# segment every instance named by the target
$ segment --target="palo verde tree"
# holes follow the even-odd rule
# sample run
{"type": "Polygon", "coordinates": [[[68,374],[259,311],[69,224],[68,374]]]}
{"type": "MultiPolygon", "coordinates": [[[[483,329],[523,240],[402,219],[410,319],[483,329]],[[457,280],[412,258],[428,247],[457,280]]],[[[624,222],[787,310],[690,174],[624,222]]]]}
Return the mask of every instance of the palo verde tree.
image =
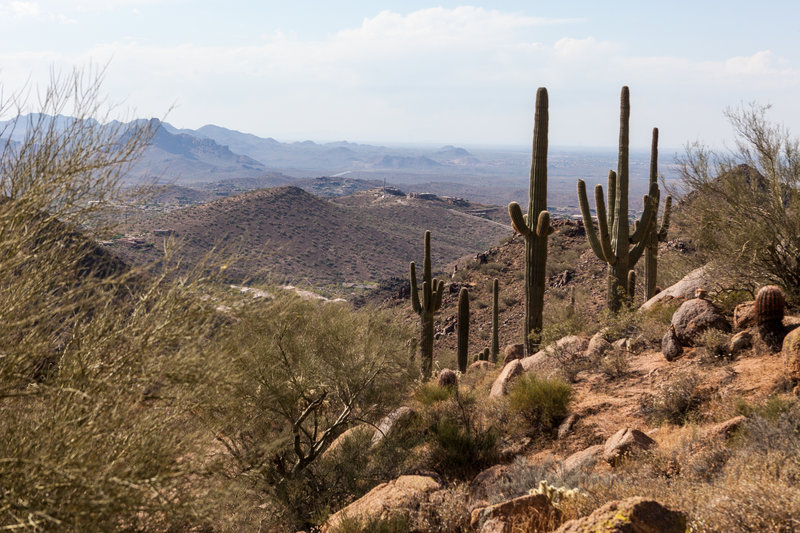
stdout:
{"type": "MultiPolygon", "coordinates": [[[[630,99],[628,86],[623,86],[621,93],[618,168],[616,172],[610,170],[608,178],[608,212],[606,208],[602,186],[598,184],[595,189],[595,198],[599,236],[595,230],[587,198],[585,182],[578,179],[578,194],[579,202],[588,240],[595,255],[609,265],[607,303],[612,312],[617,312],[624,302],[632,301],[635,282],[634,267],[644,252],[658,207],[659,190],[657,183],[651,182],[649,192],[644,201],[644,209],[640,220],[635,223],[632,232],[629,223],[628,193],[629,171],[629,133],[630,99]]],[[[654,130],[653,146],[657,146],[657,130],[654,130]]]]}
{"type": "Polygon", "coordinates": [[[707,265],[718,290],[746,290],[755,295],[758,286],[775,284],[783,289],[789,302],[800,302],[800,143],[784,125],[767,119],[768,106],[755,104],[725,111],[736,135],[734,147],[726,152],[711,149],[698,142],[687,145],[685,153],[679,160],[681,197],[680,208],[675,214],[677,222],[696,248],[699,261],[707,265]]]}
{"type": "Polygon", "coordinates": [[[547,161],[548,139],[548,94],[546,88],[541,87],[537,90],[534,126],[532,162],[530,176],[528,213],[524,216],[519,204],[515,202],[510,203],[508,209],[512,225],[515,231],[525,238],[525,285],[526,291],[524,341],[527,356],[535,353],[539,345],[538,337],[542,329],[548,239],[554,230],[550,223],[550,216],[547,210],[547,161]]]}

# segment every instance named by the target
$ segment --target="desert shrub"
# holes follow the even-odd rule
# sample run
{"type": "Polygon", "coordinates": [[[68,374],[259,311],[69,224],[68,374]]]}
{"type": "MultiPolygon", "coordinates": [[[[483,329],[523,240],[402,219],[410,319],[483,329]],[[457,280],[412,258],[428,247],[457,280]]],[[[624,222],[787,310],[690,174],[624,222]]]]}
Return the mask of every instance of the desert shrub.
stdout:
{"type": "Polygon", "coordinates": [[[629,369],[629,363],[627,354],[624,349],[611,349],[601,356],[597,362],[597,367],[599,371],[609,379],[616,379],[625,375],[629,369]]]}
{"type": "Polygon", "coordinates": [[[731,356],[730,349],[729,351],[731,335],[723,331],[715,329],[707,329],[700,336],[698,344],[702,347],[703,353],[701,357],[704,362],[714,363],[728,360],[731,356]]]}
{"type": "Polygon", "coordinates": [[[496,459],[499,432],[494,423],[484,417],[474,393],[468,393],[465,389],[461,389],[447,401],[432,404],[423,414],[427,432],[427,439],[430,444],[428,461],[430,466],[446,477],[463,479],[471,476],[490,464],[496,459]]]}
{"type": "Polygon", "coordinates": [[[698,389],[700,378],[696,373],[684,372],[677,374],[661,385],[657,392],[645,401],[644,409],[651,419],[658,423],[667,422],[677,424],[682,424],[688,421],[693,417],[704,400],[698,389]]]}
{"type": "Polygon", "coordinates": [[[523,418],[534,431],[545,433],[550,431],[567,415],[572,393],[570,385],[559,379],[543,379],[533,375],[527,375],[517,380],[509,394],[509,409],[523,418]]]}
{"type": "Polygon", "coordinates": [[[424,382],[417,387],[414,393],[414,398],[424,406],[429,406],[435,403],[449,399],[455,392],[455,388],[440,386],[434,382],[424,382]]]}

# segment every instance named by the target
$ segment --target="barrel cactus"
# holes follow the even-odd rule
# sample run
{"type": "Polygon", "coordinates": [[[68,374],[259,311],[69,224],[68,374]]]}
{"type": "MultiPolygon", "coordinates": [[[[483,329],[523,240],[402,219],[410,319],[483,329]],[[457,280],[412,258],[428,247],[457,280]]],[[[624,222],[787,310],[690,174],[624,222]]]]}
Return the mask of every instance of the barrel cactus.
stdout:
{"type": "Polygon", "coordinates": [[[786,333],[783,323],[785,304],[785,298],[783,292],[780,287],[773,285],[761,287],[755,298],[754,312],[760,337],[764,340],[767,345],[774,349],[779,349],[785,337],[786,333]]]}

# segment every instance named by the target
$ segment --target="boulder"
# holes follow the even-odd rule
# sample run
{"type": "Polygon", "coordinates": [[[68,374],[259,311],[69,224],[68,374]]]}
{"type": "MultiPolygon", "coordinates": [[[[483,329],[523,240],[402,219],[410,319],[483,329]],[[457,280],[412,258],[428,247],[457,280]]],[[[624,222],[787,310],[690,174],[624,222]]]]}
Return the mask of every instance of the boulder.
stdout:
{"type": "Polygon", "coordinates": [[[324,533],[336,529],[344,517],[365,521],[388,520],[397,517],[407,517],[413,522],[431,512],[431,495],[441,489],[441,485],[430,477],[418,475],[406,475],[389,482],[376,486],[365,495],[328,518],[320,533],[324,533]]]}
{"type": "Polygon", "coordinates": [[[599,444],[587,448],[571,455],[561,463],[561,468],[564,478],[574,473],[586,473],[590,472],[602,457],[604,450],[604,446],[599,444]]]}
{"type": "Polygon", "coordinates": [[[562,338],[546,347],[544,351],[551,354],[558,353],[573,355],[582,355],[586,350],[588,346],[589,340],[585,337],[574,335],[570,335],[562,338]]]}
{"type": "Polygon", "coordinates": [[[524,357],[524,344],[520,343],[515,344],[510,344],[505,347],[504,352],[504,364],[516,359],[520,359],[524,357]]]}
{"type": "Polygon", "coordinates": [[[669,304],[675,302],[681,302],[693,298],[696,290],[708,285],[708,277],[706,266],[694,270],[685,276],[679,281],[673,285],[663,290],[648,300],[640,307],[640,311],[646,311],[659,304],[669,304]]]}
{"type": "Polygon", "coordinates": [[[523,367],[520,360],[513,360],[505,365],[500,375],[496,379],[493,384],[490,393],[490,397],[495,398],[500,398],[506,394],[509,384],[513,379],[523,373],[523,367]]]}
{"type": "Polygon", "coordinates": [[[594,359],[598,358],[611,348],[611,343],[604,337],[604,331],[599,331],[592,336],[589,342],[586,355],[589,359],[594,359]]]}
{"type": "Polygon", "coordinates": [[[476,509],[472,511],[470,525],[473,531],[484,533],[497,532],[504,533],[514,531],[539,531],[550,530],[549,526],[557,523],[560,517],[560,513],[553,505],[548,497],[542,494],[534,494],[524,496],[486,507],[476,509]]]}
{"type": "Polygon", "coordinates": [[[485,500],[499,492],[498,485],[509,480],[509,465],[498,464],[490,467],[482,471],[473,478],[469,485],[469,493],[471,498],[478,501],[485,500]]]}
{"type": "Polygon", "coordinates": [[[644,433],[639,430],[630,428],[622,428],[605,442],[603,449],[603,458],[613,466],[617,464],[623,457],[635,451],[648,449],[655,445],[655,441],[644,433]]]}
{"type": "Polygon", "coordinates": [[[665,334],[662,340],[661,350],[664,356],[667,361],[673,361],[682,354],[683,348],[678,339],[674,327],[671,326],[665,334]]]}
{"type": "Polygon", "coordinates": [[[407,406],[401,406],[390,413],[379,423],[371,441],[371,447],[378,445],[384,438],[400,428],[410,423],[417,417],[417,413],[411,408],[407,406]]]}
{"type": "Polygon", "coordinates": [[[348,429],[338,436],[322,454],[323,459],[335,456],[339,451],[344,443],[349,440],[354,440],[364,438],[365,442],[373,435],[374,429],[366,425],[359,425],[348,429]]]}
{"type": "Polygon", "coordinates": [[[733,315],[733,325],[735,329],[745,329],[750,327],[756,325],[755,304],[754,300],[740,304],[735,307],[733,315]]]}
{"type": "Polygon", "coordinates": [[[694,346],[699,340],[700,334],[709,329],[716,329],[727,332],[731,331],[730,324],[713,303],[700,297],[685,301],[673,314],[671,324],[679,341],[682,346],[694,346]]]}
{"type": "Polygon", "coordinates": [[[782,350],[787,378],[794,384],[800,383],[800,328],[795,328],[783,339],[782,350]]]}
{"type": "Polygon", "coordinates": [[[686,529],[686,517],[681,513],[667,508],[655,501],[637,497],[608,503],[597,509],[589,516],[566,522],[555,533],[587,533],[592,532],[615,533],[684,533],[686,529]]]}
{"type": "Polygon", "coordinates": [[[753,338],[752,334],[748,331],[741,331],[732,337],[729,346],[729,351],[733,354],[747,349],[751,347],[753,342],[753,338]]]}

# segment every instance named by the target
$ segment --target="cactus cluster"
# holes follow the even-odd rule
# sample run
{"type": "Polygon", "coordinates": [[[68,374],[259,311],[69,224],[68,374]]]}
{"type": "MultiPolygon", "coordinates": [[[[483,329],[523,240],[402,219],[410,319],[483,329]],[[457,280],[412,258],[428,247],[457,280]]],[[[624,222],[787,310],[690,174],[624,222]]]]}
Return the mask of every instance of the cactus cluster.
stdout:
{"type": "Polygon", "coordinates": [[[538,487],[528,491],[529,495],[541,494],[545,496],[554,504],[558,504],[568,499],[575,498],[580,496],[583,494],[577,488],[573,489],[569,489],[566,487],[557,487],[549,485],[546,480],[541,480],[538,487]]]}
{"type": "Polygon", "coordinates": [[[528,213],[524,216],[518,203],[514,202],[510,203],[508,208],[512,225],[515,231],[525,238],[525,285],[526,289],[524,337],[523,342],[526,348],[526,355],[535,354],[538,348],[538,336],[541,331],[546,270],[548,238],[554,231],[550,223],[550,216],[547,210],[547,161],[548,139],[548,96],[547,91],[544,87],[537,89],[532,161],[530,176],[528,213]]]}
{"type": "MultiPolygon", "coordinates": [[[[655,222],[660,194],[657,182],[651,181],[648,194],[645,196],[643,213],[639,221],[634,224],[632,233],[629,223],[628,194],[629,170],[629,129],[630,103],[629,88],[624,86],[621,93],[620,118],[620,127],[617,171],[610,171],[608,178],[608,211],[601,184],[595,187],[595,198],[599,235],[595,230],[587,198],[585,181],[578,179],[578,197],[587,237],[594,254],[609,265],[607,302],[610,309],[614,312],[619,311],[623,304],[632,301],[635,284],[635,276],[633,268],[642,255],[655,222]]],[[[658,131],[654,129],[651,157],[657,157],[658,131]]]]}
{"type": "Polygon", "coordinates": [[[444,281],[432,277],[430,245],[431,232],[426,230],[424,240],[424,254],[422,294],[421,298],[417,283],[415,262],[410,262],[410,277],[412,309],[420,316],[421,322],[420,345],[421,368],[422,376],[426,379],[430,378],[433,358],[434,322],[434,315],[441,307],[444,288],[444,281]]]}

